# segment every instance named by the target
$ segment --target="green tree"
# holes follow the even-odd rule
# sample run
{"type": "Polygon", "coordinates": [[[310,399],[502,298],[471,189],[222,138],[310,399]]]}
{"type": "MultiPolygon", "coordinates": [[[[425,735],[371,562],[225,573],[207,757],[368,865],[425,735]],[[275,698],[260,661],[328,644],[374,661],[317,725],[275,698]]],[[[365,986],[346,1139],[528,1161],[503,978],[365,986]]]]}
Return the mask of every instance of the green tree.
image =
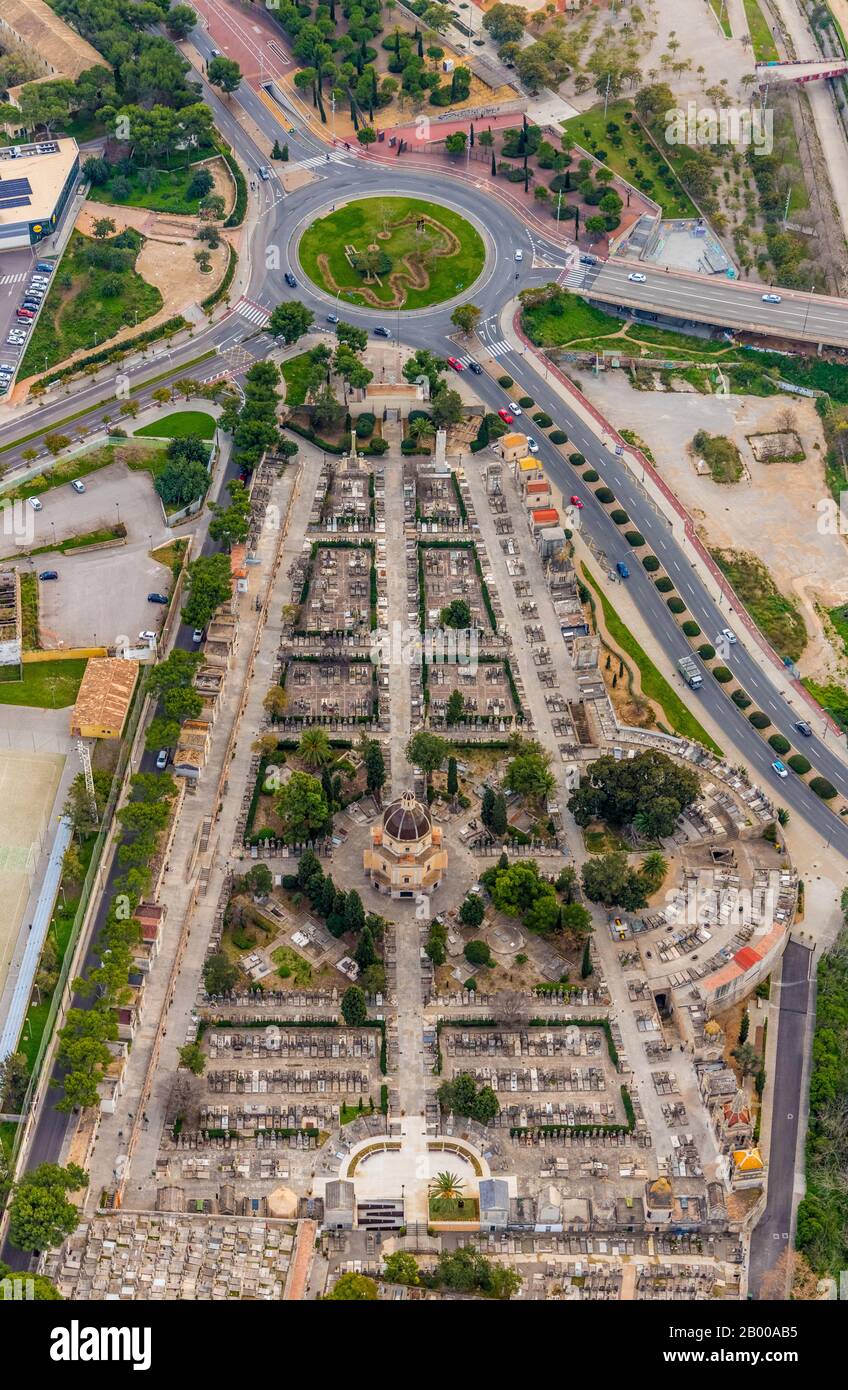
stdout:
{"type": "Polygon", "coordinates": [[[592,921],[590,912],[581,904],[576,902],[570,902],[561,907],[559,917],[559,924],[562,929],[578,941],[592,931],[592,921]]]}
{"type": "Polygon", "coordinates": [[[450,756],[448,760],[447,781],[447,791],[450,796],[456,796],[459,787],[456,757],[450,756]]]}
{"type": "Polygon", "coordinates": [[[506,833],[508,825],[507,809],[505,796],[500,792],[495,795],[492,812],[490,827],[494,835],[501,837],[506,833]]]}
{"type": "Polygon", "coordinates": [[[367,346],[368,338],[367,330],[341,320],[335,327],[335,331],[338,342],[347,346],[353,351],[358,352],[364,351],[367,346]]]}
{"type": "Polygon", "coordinates": [[[472,616],[470,607],[466,599],[452,599],[449,605],[442,609],[440,613],[440,622],[442,626],[459,630],[471,628],[472,622],[472,616]]]}
{"type": "Polygon", "coordinates": [[[492,957],[487,943],[481,940],[471,940],[464,946],[464,955],[469,964],[487,966],[492,965],[492,957]]]}
{"type": "Polygon", "coordinates": [[[87,1173],[75,1163],[64,1167],[49,1163],[43,1163],[23,1176],[13,1188],[10,1203],[9,1242],[18,1249],[40,1253],[61,1244],[63,1240],[75,1230],[80,1220],[80,1209],[68,1200],[67,1193],[85,1188],[88,1183],[87,1173]]]}
{"type": "Polygon", "coordinates": [[[639,817],[638,826],[641,833],[653,839],[672,835],[678,815],[699,795],[698,775],[689,768],[679,766],[663,752],[648,750],[631,759],[618,761],[608,754],[589,764],[586,777],[579,789],[570,796],[568,805],[579,825],[586,826],[596,819],[615,825],[630,825],[639,817]]]}
{"type": "Polygon", "coordinates": [[[483,27],[497,43],[517,41],[523,35],[527,18],[527,12],[520,4],[497,3],[483,16],[483,27]]]}
{"type": "Polygon", "coordinates": [[[365,971],[372,965],[378,963],[378,957],[370,929],[365,925],[358,938],[354,958],[361,971],[365,971]]]}
{"type": "Polygon", "coordinates": [[[379,798],[386,779],[385,761],[382,748],[378,740],[369,740],[365,753],[366,783],[368,791],[379,798]]]}
{"type": "Polygon", "coordinates": [[[581,964],[581,978],[586,980],[592,973],[592,962],[590,941],[587,937],[584,946],[581,964]]]}
{"type": "Polygon", "coordinates": [[[307,773],[294,772],[278,793],[276,808],[283,825],[285,838],[291,842],[298,843],[311,839],[325,831],[330,818],[329,809],[320,781],[307,773]]]}
{"type": "Polygon", "coordinates": [[[462,720],[464,711],[464,697],[458,689],[454,689],[449,697],[446,708],[446,723],[451,726],[457,724],[462,720]]]}
{"type": "Polygon", "coordinates": [[[613,851],[606,854],[587,859],[584,864],[582,874],[584,890],[590,901],[598,901],[607,906],[618,905],[626,910],[632,910],[645,905],[646,899],[637,875],[630,868],[626,853],[619,851],[613,851]]]}
{"type": "Polygon", "coordinates": [[[334,756],[326,731],[319,726],[312,726],[303,730],[298,745],[297,754],[308,768],[316,768],[325,767],[333,761],[334,756]]]}
{"type": "Polygon", "coordinates": [[[747,1040],[750,1027],[750,1017],[746,1008],[740,1021],[739,1036],[739,1043],[744,1044],[747,1040]]]}
{"type": "Polygon", "coordinates": [[[92,234],[95,239],[99,240],[103,240],[115,233],[116,229],[116,225],[114,219],[107,217],[102,217],[94,220],[92,227],[92,234]]]}
{"type": "Polygon", "coordinates": [[[331,1292],[324,1296],[326,1301],[377,1301],[379,1296],[377,1284],[373,1279],[358,1273],[349,1272],[341,1275],[335,1284],[331,1292]]]}
{"type": "Polygon", "coordinates": [[[196,1075],[202,1075],[206,1066],[206,1058],[202,1048],[198,1042],[187,1044],[179,1049],[180,1064],[196,1075]]]}
{"type": "Polygon", "coordinates": [[[464,131],[458,131],[446,137],[444,144],[446,153],[453,155],[460,155],[465,153],[468,137],[464,131]]]}
{"type": "Polygon", "coordinates": [[[464,418],[462,399],[457,391],[443,387],[431,398],[430,406],[433,423],[438,428],[445,428],[451,425],[459,424],[464,418]]]}
{"type": "Polygon", "coordinates": [[[221,55],[210,60],[207,67],[207,76],[211,85],[219,87],[225,95],[229,95],[236,91],[241,84],[242,74],[238,63],[221,55]]]}
{"type": "Polygon", "coordinates": [[[555,779],[549,769],[549,756],[541,750],[530,748],[519,753],[509,764],[504,781],[509,789],[538,803],[543,802],[556,786],[555,779]]]}
{"type": "Polygon", "coordinates": [[[205,628],[219,606],[232,596],[232,578],[229,556],[222,554],[201,556],[189,564],[186,574],[189,595],[181,614],[182,620],[187,626],[194,628],[205,628]]]}
{"type": "MultiPolygon", "coordinates": [[[[34,1301],[64,1301],[62,1296],[49,1279],[45,1276],[37,1274],[27,1273],[25,1277],[28,1297],[30,1287],[34,1301]]],[[[13,1281],[22,1277],[20,1272],[12,1270],[8,1265],[0,1262],[0,1301],[5,1301],[7,1296],[4,1290],[7,1281],[13,1281]]],[[[14,1288],[13,1284],[8,1296],[10,1302],[14,1297],[14,1288]]]]}
{"type": "Polygon", "coordinates": [[[190,6],[183,4],[177,4],[168,10],[165,19],[165,25],[170,36],[177,40],[185,40],[196,26],[197,22],[197,16],[195,12],[190,6]]]}
{"type": "Polygon", "coordinates": [[[203,968],[204,985],[208,995],[222,995],[230,993],[233,989],[238,979],[239,973],[237,967],[222,953],[216,953],[206,958],[203,968]]]}
{"type": "Polygon", "coordinates": [[[364,929],[365,917],[364,908],[360,896],[356,890],[351,890],[346,894],[344,912],[345,930],[355,934],[360,932],[364,929]]]}
{"type": "Polygon", "coordinates": [[[352,984],[345,992],[341,1001],[341,1010],[344,1021],[350,1027],[360,1027],[367,1021],[367,1005],[365,995],[362,989],[352,984]]]}
{"type": "Polygon", "coordinates": [[[489,1124],[499,1114],[501,1108],[497,1096],[491,1087],[486,1085],[481,1088],[475,1097],[471,1107],[471,1117],[478,1123],[484,1126],[489,1124]]]}
{"type": "Polygon", "coordinates": [[[406,746],[406,756],[412,765],[421,768],[428,785],[433,772],[440,768],[449,752],[449,744],[446,740],[425,730],[420,730],[411,737],[406,746]]]}
{"type": "Polygon", "coordinates": [[[444,359],[438,357],[428,350],[419,348],[405,363],[403,369],[403,374],[406,380],[413,383],[417,381],[419,377],[426,377],[429,383],[431,399],[435,397],[442,384],[442,379],[446,364],[444,359]]]}
{"type": "Polygon", "coordinates": [[[476,893],[468,893],[462,903],[459,910],[459,918],[463,925],[475,927],[481,924],[485,916],[485,906],[482,898],[476,893]]]}
{"type": "Polygon", "coordinates": [[[424,950],[433,965],[437,967],[444,964],[447,958],[447,928],[443,923],[433,920],[430,925],[424,950]]]}
{"type": "Polygon", "coordinates": [[[746,1042],[740,1042],[739,1046],[731,1050],[731,1054],[738,1063],[744,1077],[758,1072],[762,1065],[762,1059],[753,1046],[746,1042]]]}
{"type": "Polygon", "coordinates": [[[361,126],[357,133],[357,139],[362,146],[367,146],[373,143],[377,140],[377,135],[372,126],[361,126]]]}
{"type": "Polygon", "coordinates": [[[420,1271],[415,1257],[405,1251],[397,1251],[390,1255],[384,1255],[383,1259],[385,1264],[384,1277],[387,1282],[409,1286],[417,1286],[420,1282],[420,1271]]]}
{"type": "Polygon", "coordinates": [[[310,329],[314,321],[314,312],[297,300],[282,302],[273,309],[269,319],[267,329],[274,337],[279,338],[288,345],[295,343],[310,329]]]}
{"type": "Polygon", "coordinates": [[[480,319],[482,311],[478,306],[470,303],[456,307],[451,316],[451,322],[465,334],[469,336],[474,332],[480,319]]]}

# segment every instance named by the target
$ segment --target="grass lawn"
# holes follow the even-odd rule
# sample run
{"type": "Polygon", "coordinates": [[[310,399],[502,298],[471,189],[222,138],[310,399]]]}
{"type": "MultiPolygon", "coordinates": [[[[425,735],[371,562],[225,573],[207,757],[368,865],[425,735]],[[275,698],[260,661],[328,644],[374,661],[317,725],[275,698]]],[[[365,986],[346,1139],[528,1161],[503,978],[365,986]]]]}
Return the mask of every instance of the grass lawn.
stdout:
{"type": "Polygon", "coordinates": [[[479,1203],[476,1197],[469,1196],[454,1198],[442,1198],[432,1195],[429,1199],[429,1212],[431,1220],[445,1222],[470,1222],[479,1220],[479,1203]]]}
{"type": "Polygon", "coordinates": [[[170,569],[176,579],[182,566],[183,558],[188,542],[186,538],[179,538],[159,547],[149,553],[151,558],[170,569]]]}
{"type": "Polygon", "coordinates": [[[627,841],[608,829],[594,828],[596,829],[584,829],[582,833],[586,850],[592,854],[602,854],[617,851],[631,852],[632,847],[627,841]]]}
{"type": "Polygon", "coordinates": [[[38,650],[40,646],[38,623],[39,601],[37,574],[33,572],[21,574],[20,581],[22,624],[22,639],[24,651],[38,650]]]}
{"type": "Polygon", "coordinates": [[[195,436],[210,442],[214,436],[216,421],[210,414],[200,411],[179,411],[162,417],[133,432],[136,437],[149,437],[170,439],[195,436]]]}
{"type": "Polygon", "coordinates": [[[707,463],[713,481],[719,484],[732,484],[738,482],[743,475],[743,466],[739,450],[732,441],[722,436],[711,436],[705,431],[698,431],[692,441],[693,449],[707,463]]]}
{"type": "Polygon", "coordinates": [[[640,347],[662,350],[678,358],[710,361],[731,351],[729,344],[659,328],[653,325],[627,321],[606,313],[589,302],[566,291],[561,291],[556,300],[525,308],[521,317],[524,330],[533,341],[543,347],[579,347],[586,350],[615,351],[639,357],[640,347]]]}
{"type": "Polygon", "coordinates": [[[699,215],[670,165],[648,140],[633,114],[633,102],[624,99],[610,103],[605,117],[602,103],[579,115],[566,119],[561,123],[564,131],[573,142],[592,153],[598,149],[604,150],[604,164],[661,205],[665,218],[693,218],[699,215]],[[620,141],[620,145],[613,145],[611,135],[620,141]],[[662,177],[664,172],[669,175],[667,184],[662,177]],[[628,162],[632,159],[637,161],[635,168],[628,162]]]}
{"type": "Polygon", "coordinates": [[[157,169],[149,171],[135,170],[126,178],[130,191],[126,197],[116,197],[113,188],[115,179],[123,177],[118,169],[105,184],[91,185],[87,198],[99,203],[120,206],[131,206],[170,214],[196,215],[199,209],[200,197],[188,197],[188,187],[193,176],[193,170],[184,168],[171,171],[157,169]],[[154,181],[149,188],[145,182],[148,172],[154,181]]]}
{"type": "Polygon", "coordinates": [[[835,721],[844,731],[848,732],[848,690],[833,683],[822,685],[809,678],[803,678],[802,683],[822,708],[829,712],[835,721]]]}
{"type": "Polygon", "coordinates": [[[310,225],[300,241],[299,256],[303,269],[312,280],[332,295],[341,286],[343,299],[354,304],[395,305],[395,293],[401,294],[401,308],[417,309],[440,302],[470,288],[483,269],[486,252],[480,235],[463,217],[441,206],[410,198],[371,198],[351,203],[310,225]],[[361,253],[374,244],[392,260],[392,271],[369,284],[366,296],[359,291],[366,278],[351,267],[345,255],[345,246],[353,246],[361,253]],[[416,289],[407,261],[428,282],[416,289]],[[420,233],[416,230],[418,217],[428,219],[420,233]]]}
{"type": "Polygon", "coordinates": [[[773,38],[770,27],[757,0],[743,0],[744,8],[752,43],[754,57],[757,62],[766,62],[779,59],[779,54],[773,38]]]}
{"type": "Polygon", "coordinates": [[[310,985],[313,973],[311,964],[291,948],[286,946],[281,946],[271,953],[271,957],[281,978],[286,979],[291,978],[296,986],[301,987],[310,985]]]}
{"type": "Polygon", "coordinates": [[[791,601],[778,591],[768,570],[753,554],[714,549],[711,553],[754,621],[780,656],[798,660],[807,644],[808,636],[802,615],[791,601]]]}
{"type": "Polygon", "coordinates": [[[280,369],[286,384],[285,403],[289,406],[299,406],[305,404],[308,377],[312,366],[311,352],[304,352],[281,363],[280,369]]]}
{"type": "Polygon", "coordinates": [[[581,564],[583,575],[600,599],[607,631],[622,651],[633,660],[640,673],[642,693],[648,698],[657,702],[662,708],[669,726],[678,735],[700,742],[721,757],[723,752],[676,693],[622,621],[585,565],[581,564]]]}
{"type": "MultiPolygon", "coordinates": [[[[20,372],[21,379],[65,361],[74,351],[102,346],[123,328],[141,323],[161,309],[163,301],[159,290],[145,281],[133,268],[116,270],[88,264],[86,257],[97,243],[75,230],[59,265],[53,275],[48,293],[22,362],[20,372]]],[[[123,234],[134,244],[124,249],[124,255],[134,263],[142,244],[142,236],[129,230],[123,234]]],[[[109,247],[116,239],[111,237],[104,245],[109,247]]]]}
{"type": "Polygon", "coordinates": [[[724,4],[719,0],[709,0],[709,4],[715,15],[725,36],[729,38],[732,37],[732,31],[727,9],[726,0],[724,4]]]}
{"type": "Polygon", "coordinates": [[[87,664],[86,658],[27,663],[23,665],[23,680],[14,679],[15,671],[11,668],[0,668],[0,703],[54,709],[64,708],[73,705],[87,664]]]}

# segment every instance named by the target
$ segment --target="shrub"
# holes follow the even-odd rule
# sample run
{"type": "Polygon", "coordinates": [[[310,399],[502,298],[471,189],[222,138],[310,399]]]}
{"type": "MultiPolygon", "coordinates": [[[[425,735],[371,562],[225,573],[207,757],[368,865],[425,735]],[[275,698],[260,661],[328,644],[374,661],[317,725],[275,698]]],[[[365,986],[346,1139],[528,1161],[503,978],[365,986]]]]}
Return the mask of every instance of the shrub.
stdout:
{"type": "Polygon", "coordinates": [[[713,668],[712,673],[717,681],[722,684],[730,682],[733,678],[732,672],[726,666],[720,665],[713,668]]]}
{"type": "Polygon", "coordinates": [[[575,467],[582,467],[586,462],[585,456],[578,452],[574,452],[569,455],[569,462],[575,467]]]}
{"type": "Polygon", "coordinates": [[[658,570],[660,566],[660,563],[657,557],[652,555],[648,555],[643,558],[642,563],[646,571],[650,572],[654,572],[658,570]]]}
{"type": "Polygon", "coordinates": [[[505,389],[508,389],[512,387],[514,383],[513,379],[508,375],[503,375],[498,378],[498,384],[505,389]]]}
{"type": "Polygon", "coordinates": [[[678,615],[686,611],[686,605],[678,596],[673,595],[667,599],[667,605],[672,613],[678,615]]]}
{"type": "Polygon", "coordinates": [[[810,781],[809,785],[816,795],[825,800],[829,800],[835,797],[837,794],[836,790],[828,780],[820,776],[816,776],[810,781]]]}
{"type": "Polygon", "coordinates": [[[595,494],[599,501],[604,504],[609,504],[615,501],[615,496],[611,489],[605,486],[601,486],[595,490],[595,494]]]}
{"type": "Polygon", "coordinates": [[[376,422],[375,415],[369,411],[365,411],[360,414],[356,420],[355,431],[358,439],[367,439],[373,432],[376,422]]]}
{"type": "Polygon", "coordinates": [[[625,538],[632,547],[638,548],[646,544],[645,537],[637,530],[630,530],[625,533],[625,538]]]}
{"type": "Polygon", "coordinates": [[[599,481],[599,475],[597,471],[589,468],[583,476],[585,482],[592,483],[599,481]]]}
{"type": "Polygon", "coordinates": [[[701,635],[701,627],[692,619],[685,621],[682,625],[682,632],[688,637],[694,638],[701,635]]]}
{"type": "Polygon", "coordinates": [[[540,411],[533,416],[534,421],[540,428],[547,429],[551,426],[553,422],[550,416],[546,412],[540,411]]]}
{"type": "Polygon", "coordinates": [[[624,510],[617,508],[610,513],[611,519],[618,525],[626,525],[629,521],[629,516],[624,510]]]}
{"type": "Polygon", "coordinates": [[[525,395],[518,398],[518,404],[524,409],[531,409],[535,404],[534,399],[525,395]]]}
{"type": "Polygon", "coordinates": [[[559,429],[556,429],[551,433],[550,438],[551,441],[558,445],[566,443],[568,438],[567,433],[559,429]]]}
{"type": "Polygon", "coordinates": [[[731,698],[736,705],[742,710],[747,709],[752,702],[750,698],[745,691],[740,688],[732,691],[731,698]]]}
{"type": "Polygon", "coordinates": [[[704,643],[697,648],[698,655],[705,661],[712,660],[716,654],[715,649],[710,643],[704,643]]]}
{"type": "Polygon", "coordinates": [[[787,761],[789,767],[798,775],[804,775],[811,770],[811,764],[807,758],[799,754],[793,754],[787,761]]]}
{"type": "Polygon", "coordinates": [[[672,580],[666,576],[663,576],[654,581],[659,592],[664,593],[670,592],[674,588],[672,580]]]}
{"type": "Polygon", "coordinates": [[[755,711],[748,716],[749,720],[753,727],[762,730],[770,726],[771,722],[767,715],[760,711],[755,711]]]}
{"type": "Polygon", "coordinates": [[[791,746],[788,740],[781,734],[777,733],[769,737],[768,742],[776,754],[781,756],[789,752],[791,746]]]}

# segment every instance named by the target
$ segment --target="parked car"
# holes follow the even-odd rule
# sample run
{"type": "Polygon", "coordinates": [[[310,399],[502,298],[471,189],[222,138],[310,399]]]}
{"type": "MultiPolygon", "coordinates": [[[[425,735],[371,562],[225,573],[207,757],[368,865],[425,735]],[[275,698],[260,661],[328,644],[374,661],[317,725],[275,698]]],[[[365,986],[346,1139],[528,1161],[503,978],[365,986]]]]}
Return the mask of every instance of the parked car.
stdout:
{"type": "Polygon", "coordinates": [[[156,634],[153,630],[146,629],[139,632],[138,637],[140,642],[155,643],[157,639],[156,634]]]}
{"type": "Polygon", "coordinates": [[[293,288],[297,286],[297,281],[294,275],[290,272],[285,272],[284,277],[285,282],[289,287],[293,288]]]}
{"type": "Polygon", "coordinates": [[[163,772],[167,767],[169,759],[169,753],[167,749],[161,749],[158,753],[156,759],[156,769],[163,772]]]}
{"type": "Polygon", "coordinates": [[[772,767],[779,777],[783,779],[788,778],[788,769],[780,759],[775,759],[772,763],[772,767]]]}
{"type": "Polygon", "coordinates": [[[161,593],[156,592],[152,592],[147,595],[148,602],[163,605],[167,605],[169,602],[169,598],[161,593]]]}
{"type": "Polygon", "coordinates": [[[192,640],[195,645],[199,644],[203,639],[203,628],[194,628],[192,635],[192,640]]]}
{"type": "Polygon", "coordinates": [[[39,581],[45,582],[58,580],[59,576],[57,571],[53,570],[47,570],[38,574],[39,581]]]}
{"type": "Polygon", "coordinates": [[[374,329],[374,335],[384,338],[391,338],[392,335],[390,330],[383,326],[379,326],[374,329]]]}
{"type": "Polygon", "coordinates": [[[464,367],[463,363],[460,360],[453,356],[449,356],[447,359],[447,365],[457,372],[463,371],[464,367]]]}
{"type": "Polygon", "coordinates": [[[85,492],[86,490],[85,484],[79,479],[74,479],[71,483],[72,488],[76,493],[81,494],[85,492]]]}
{"type": "Polygon", "coordinates": [[[570,498],[570,504],[578,509],[583,509],[584,505],[580,498],[576,495],[572,495],[570,498]]]}
{"type": "Polygon", "coordinates": [[[509,425],[513,423],[513,417],[506,409],[500,408],[497,413],[500,418],[505,424],[509,425]]]}
{"type": "Polygon", "coordinates": [[[38,497],[31,497],[27,499],[31,509],[37,512],[43,510],[43,504],[38,497]]]}
{"type": "Polygon", "coordinates": [[[535,438],[529,435],[526,435],[528,451],[532,454],[537,454],[539,451],[539,446],[535,438]]]}
{"type": "Polygon", "coordinates": [[[54,268],[54,264],[44,261],[40,261],[36,263],[36,270],[48,275],[52,274],[54,268]]]}
{"type": "Polygon", "coordinates": [[[633,272],[628,275],[628,280],[637,283],[645,283],[647,278],[645,274],[640,272],[633,272]]]}
{"type": "Polygon", "coordinates": [[[18,319],[31,320],[35,317],[34,311],[23,306],[21,306],[16,311],[16,316],[18,319]]]}
{"type": "Polygon", "coordinates": [[[782,302],[782,296],[774,293],[768,293],[761,296],[764,303],[774,304],[778,304],[782,302]]]}
{"type": "Polygon", "coordinates": [[[807,721],[799,720],[794,723],[793,727],[805,737],[811,737],[813,732],[811,726],[807,721]]]}

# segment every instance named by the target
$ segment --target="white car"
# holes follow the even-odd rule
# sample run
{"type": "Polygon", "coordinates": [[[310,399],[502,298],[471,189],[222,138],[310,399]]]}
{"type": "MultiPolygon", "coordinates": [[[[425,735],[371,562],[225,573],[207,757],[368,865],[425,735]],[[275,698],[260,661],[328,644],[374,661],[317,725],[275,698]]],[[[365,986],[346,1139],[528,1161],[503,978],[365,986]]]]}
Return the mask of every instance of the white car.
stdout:
{"type": "Polygon", "coordinates": [[[724,639],[729,645],[735,645],[738,639],[733,631],[729,628],[721,629],[720,637],[724,639]]]}
{"type": "Polygon", "coordinates": [[[515,251],[515,256],[514,258],[516,262],[523,262],[523,250],[519,249],[515,251]]]}
{"type": "Polygon", "coordinates": [[[768,293],[763,295],[762,296],[762,301],[771,304],[778,304],[782,302],[782,298],[780,295],[773,293],[768,293]]]}
{"type": "Polygon", "coordinates": [[[169,758],[169,754],[167,749],[162,749],[157,753],[156,764],[157,770],[164,771],[167,767],[169,758]]]}
{"type": "Polygon", "coordinates": [[[143,630],[138,634],[140,642],[155,643],[156,641],[156,633],[151,630],[143,630]]]}
{"type": "Polygon", "coordinates": [[[528,451],[532,454],[537,454],[539,451],[539,447],[537,441],[533,437],[528,435],[526,438],[528,451]]]}
{"type": "Polygon", "coordinates": [[[646,274],[639,272],[633,272],[628,275],[628,280],[633,282],[642,283],[646,282],[646,274]]]}
{"type": "Polygon", "coordinates": [[[507,407],[508,411],[515,417],[521,416],[523,413],[522,409],[516,402],[510,401],[507,407]]]}
{"type": "Polygon", "coordinates": [[[34,496],[27,499],[31,509],[37,512],[41,511],[43,508],[43,504],[39,498],[34,496]]]}
{"type": "Polygon", "coordinates": [[[71,483],[72,488],[76,493],[81,494],[87,490],[81,479],[74,479],[71,483]]]}
{"type": "Polygon", "coordinates": [[[777,774],[782,779],[788,778],[788,769],[779,758],[772,762],[772,767],[777,774]]]}

